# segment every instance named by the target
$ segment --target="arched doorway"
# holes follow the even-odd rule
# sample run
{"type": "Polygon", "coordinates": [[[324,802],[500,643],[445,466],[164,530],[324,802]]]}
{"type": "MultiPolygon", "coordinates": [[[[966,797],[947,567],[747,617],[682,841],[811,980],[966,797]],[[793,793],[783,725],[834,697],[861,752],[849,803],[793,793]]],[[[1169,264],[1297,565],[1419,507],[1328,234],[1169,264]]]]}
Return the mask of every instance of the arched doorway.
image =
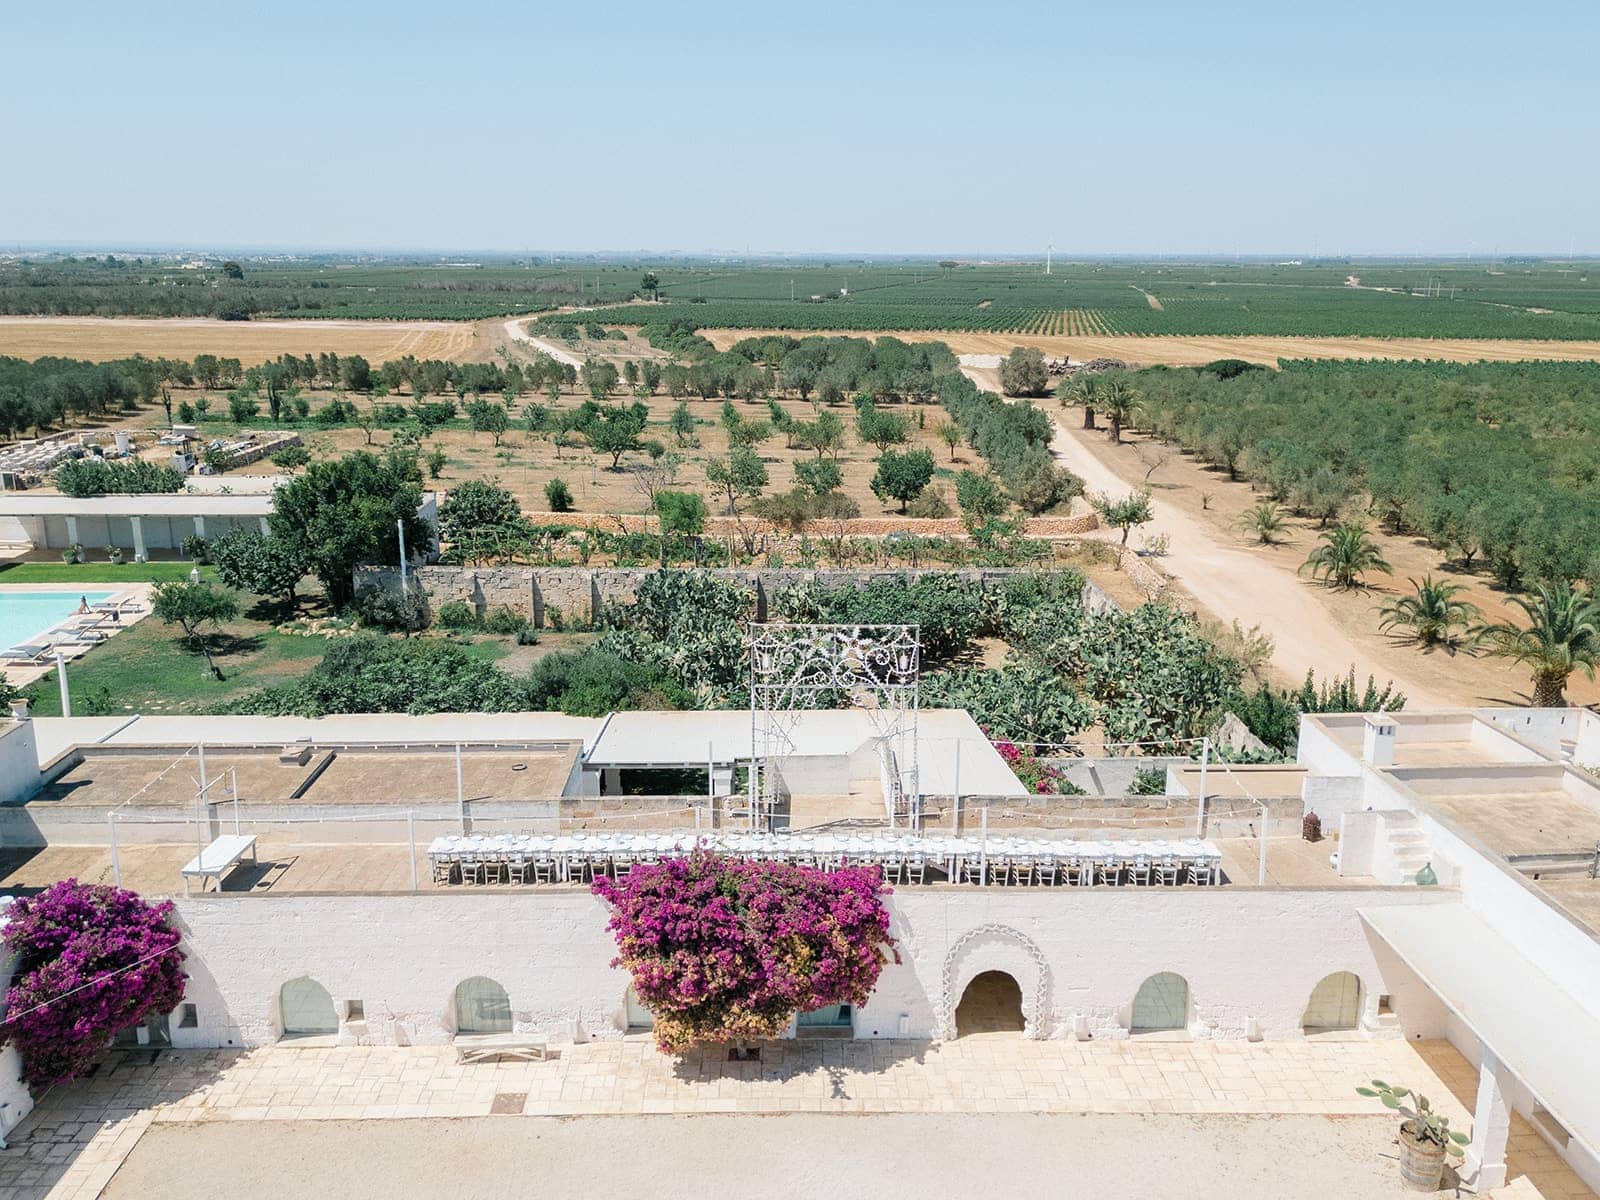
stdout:
{"type": "Polygon", "coordinates": [[[1021,986],[1013,976],[1003,971],[992,970],[982,972],[974,977],[963,992],[954,1014],[957,1038],[975,1034],[1022,1033],[1025,1028],[1021,986]]]}
{"type": "Polygon", "coordinates": [[[1162,972],[1150,977],[1140,986],[1133,1003],[1129,1030],[1133,1034],[1182,1030],[1188,1026],[1189,988],[1183,977],[1171,972],[1162,972]]]}
{"type": "Polygon", "coordinates": [[[280,990],[280,1018],[283,1036],[287,1038],[338,1034],[339,1023],[332,998],[326,989],[307,976],[286,982],[280,990]]]}
{"type": "Polygon", "coordinates": [[[1356,1029],[1359,1025],[1362,1002],[1362,989],[1359,977],[1351,972],[1339,972],[1325,977],[1314,988],[1302,1019],[1302,1029],[1308,1033],[1356,1029]]]}
{"type": "Polygon", "coordinates": [[[469,1035],[508,1033],[512,1031],[512,1019],[508,996],[504,988],[496,982],[485,977],[473,977],[459,983],[455,990],[456,1033],[469,1035]]]}

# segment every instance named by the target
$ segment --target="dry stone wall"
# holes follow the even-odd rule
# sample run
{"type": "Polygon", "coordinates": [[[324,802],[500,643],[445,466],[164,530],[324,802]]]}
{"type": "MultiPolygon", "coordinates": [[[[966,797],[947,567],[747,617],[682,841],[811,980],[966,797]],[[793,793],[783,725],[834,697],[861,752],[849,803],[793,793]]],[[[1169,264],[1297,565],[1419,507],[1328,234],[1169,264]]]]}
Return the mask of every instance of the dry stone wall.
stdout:
{"type": "MultiPolygon", "coordinates": [[[[448,601],[466,601],[480,614],[504,607],[531,621],[538,628],[594,625],[608,604],[632,604],[642,581],[655,572],[654,568],[621,568],[428,565],[410,572],[413,585],[420,585],[433,612],[448,601]]],[[[937,570],[930,569],[834,570],[727,568],[710,571],[756,592],[758,620],[766,620],[769,599],[779,591],[814,579],[836,587],[842,583],[863,586],[876,577],[950,574],[996,585],[1012,575],[1030,573],[1025,569],[1008,568],[937,570]]],[[[364,569],[356,574],[356,590],[399,590],[401,580],[397,569],[364,569]]],[[[1093,584],[1085,584],[1084,601],[1094,612],[1116,607],[1108,595],[1093,584]]]]}

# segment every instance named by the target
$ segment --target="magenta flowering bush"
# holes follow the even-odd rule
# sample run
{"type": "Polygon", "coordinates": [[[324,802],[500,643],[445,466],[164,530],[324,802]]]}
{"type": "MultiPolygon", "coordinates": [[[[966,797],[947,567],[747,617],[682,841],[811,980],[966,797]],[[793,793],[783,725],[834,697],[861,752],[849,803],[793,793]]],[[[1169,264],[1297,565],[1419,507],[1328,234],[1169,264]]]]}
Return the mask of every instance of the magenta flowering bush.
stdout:
{"type": "Polygon", "coordinates": [[[680,1053],[697,1046],[780,1036],[794,1014],[828,1005],[865,1003],[889,957],[898,961],[883,899],[887,893],[878,868],[845,868],[830,873],[790,864],[736,859],[704,854],[634,868],[624,879],[598,878],[592,888],[614,908],[609,925],[620,951],[613,964],[628,969],[640,1001],[654,1013],[656,1038],[663,1052],[680,1053]]]}
{"type": "Polygon", "coordinates": [[[1075,793],[1079,790],[1067,780],[1062,770],[1039,759],[1031,747],[1025,748],[1005,739],[990,739],[996,751],[1031,794],[1043,795],[1075,793]]]}
{"type": "Polygon", "coordinates": [[[36,1089],[78,1077],[100,1056],[116,1033],[141,1023],[148,1014],[172,1011],[184,995],[185,979],[179,932],[169,924],[172,903],[149,904],[132,891],[66,879],[33,896],[16,900],[8,910],[3,942],[16,961],[0,1024],[0,1040],[19,1047],[25,1081],[36,1089]]]}

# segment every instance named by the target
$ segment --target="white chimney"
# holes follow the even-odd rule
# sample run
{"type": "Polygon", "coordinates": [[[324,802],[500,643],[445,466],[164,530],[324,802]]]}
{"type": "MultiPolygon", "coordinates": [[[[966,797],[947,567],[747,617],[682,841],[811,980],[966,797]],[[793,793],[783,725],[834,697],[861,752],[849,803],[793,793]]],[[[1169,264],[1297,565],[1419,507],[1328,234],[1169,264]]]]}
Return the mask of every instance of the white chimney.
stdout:
{"type": "Polygon", "coordinates": [[[1365,764],[1375,767],[1388,767],[1393,765],[1396,734],[1396,725],[1391,717],[1383,713],[1364,715],[1362,760],[1365,764]]]}

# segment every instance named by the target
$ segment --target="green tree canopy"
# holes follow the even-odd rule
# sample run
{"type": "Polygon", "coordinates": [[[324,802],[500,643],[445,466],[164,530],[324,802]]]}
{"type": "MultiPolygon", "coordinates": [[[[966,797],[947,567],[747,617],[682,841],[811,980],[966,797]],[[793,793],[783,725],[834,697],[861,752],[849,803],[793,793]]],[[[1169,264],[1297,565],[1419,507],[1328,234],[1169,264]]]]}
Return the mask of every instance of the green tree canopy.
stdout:
{"type": "Polygon", "coordinates": [[[361,564],[397,562],[400,526],[404,527],[408,551],[420,552],[432,542],[432,524],[418,516],[422,485],[401,465],[360,450],[337,460],[312,463],[303,474],[276,489],[269,531],[300,555],[322,584],[329,601],[338,609],[347,606],[354,594],[353,572],[361,564]]]}

